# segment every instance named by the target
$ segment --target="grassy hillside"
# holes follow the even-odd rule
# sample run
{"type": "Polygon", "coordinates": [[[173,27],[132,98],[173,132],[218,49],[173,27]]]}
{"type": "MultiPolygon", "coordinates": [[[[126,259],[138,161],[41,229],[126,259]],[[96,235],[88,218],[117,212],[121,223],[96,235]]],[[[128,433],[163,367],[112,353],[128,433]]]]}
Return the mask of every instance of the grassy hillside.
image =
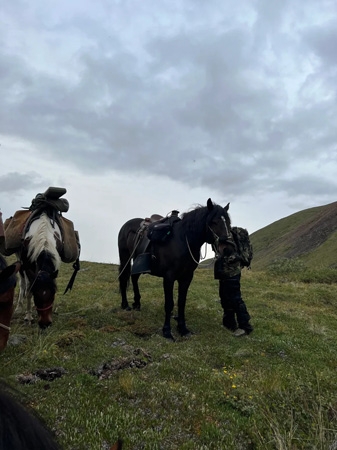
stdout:
{"type": "Polygon", "coordinates": [[[142,293],[142,311],[127,312],[120,309],[117,279],[117,266],[82,262],[82,268],[70,293],[62,294],[71,274],[71,265],[63,265],[58,281],[59,287],[53,325],[47,332],[39,333],[36,326],[26,327],[20,316],[13,319],[12,338],[17,338],[0,356],[0,373],[40,415],[44,417],[66,450],[108,450],[118,437],[124,439],[124,449],[196,450],[213,449],[257,450],[334,449],[337,443],[337,324],[337,270],[288,272],[286,267],[270,272],[243,271],[242,289],[255,329],[251,335],[237,339],[221,326],[222,313],[217,294],[217,285],[210,270],[197,270],[189,294],[186,308],[187,324],[194,334],[188,338],[177,337],[175,342],[166,341],[160,334],[164,319],[162,280],[147,275],[140,278],[142,293]]]}
{"type": "Polygon", "coordinates": [[[307,267],[337,267],[337,202],[328,205],[307,209],[294,214],[273,223],[252,234],[251,237],[254,249],[254,257],[252,268],[256,270],[265,269],[276,260],[282,258],[297,258],[303,262],[307,267]]]}

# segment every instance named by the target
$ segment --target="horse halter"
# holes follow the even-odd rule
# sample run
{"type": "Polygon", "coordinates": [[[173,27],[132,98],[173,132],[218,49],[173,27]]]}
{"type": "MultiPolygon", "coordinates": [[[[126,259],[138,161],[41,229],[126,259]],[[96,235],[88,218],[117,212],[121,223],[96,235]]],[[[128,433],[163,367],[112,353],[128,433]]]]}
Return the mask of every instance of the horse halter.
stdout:
{"type": "Polygon", "coordinates": [[[223,242],[221,241],[226,241],[230,239],[231,239],[231,234],[228,229],[226,221],[224,216],[222,214],[221,218],[224,223],[226,231],[226,235],[225,237],[221,236],[221,237],[216,234],[212,228],[208,225],[208,228],[211,232],[213,236],[214,240],[215,241],[211,244],[215,253],[219,254],[219,243],[223,242]]]}
{"type": "MultiPolygon", "coordinates": [[[[35,305],[35,307],[36,311],[40,312],[44,312],[52,308],[53,306],[54,300],[52,300],[52,302],[47,307],[41,308],[40,308],[35,305]]],[[[46,272],[42,270],[39,270],[36,275],[33,281],[30,286],[29,291],[31,293],[32,293],[32,289],[38,278],[41,273],[46,272]]],[[[48,273],[47,271],[46,273],[48,273]]]]}
{"type": "Polygon", "coordinates": [[[38,308],[36,305],[35,308],[38,312],[43,312],[48,310],[52,308],[53,306],[53,301],[50,305],[44,308],[38,308]]]}

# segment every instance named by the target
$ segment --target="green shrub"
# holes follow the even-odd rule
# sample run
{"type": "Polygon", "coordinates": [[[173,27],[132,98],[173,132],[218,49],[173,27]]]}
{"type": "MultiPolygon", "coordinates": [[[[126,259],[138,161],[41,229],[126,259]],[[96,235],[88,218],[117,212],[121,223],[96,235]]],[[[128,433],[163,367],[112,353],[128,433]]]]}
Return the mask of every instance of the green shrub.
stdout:
{"type": "Polygon", "coordinates": [[[275,260],[272,263],[269,267],[267,271],[268,272],[274,275],[281,275],[290,274],[296,272],[296,273],[305,271],[306,267],[304,263],[300,259],[296,258],[279,258],[275,260]]]}

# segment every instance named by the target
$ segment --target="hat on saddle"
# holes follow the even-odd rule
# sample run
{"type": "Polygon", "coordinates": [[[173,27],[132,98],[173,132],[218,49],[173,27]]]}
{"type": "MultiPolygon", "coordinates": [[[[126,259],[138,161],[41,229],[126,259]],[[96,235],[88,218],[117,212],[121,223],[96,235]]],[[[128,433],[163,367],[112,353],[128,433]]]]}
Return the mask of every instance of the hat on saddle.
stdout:
{"type": "Polygon", "coordinates": [[[29,210],[33,211],[50,206],[54,209],[62,213],[67,212],[69,208],[69,204],[68,200],[59,198],[67,192],[65,188],[55,187],[49,187],[44,193],[40,193],[33,199],[29,210]]]}

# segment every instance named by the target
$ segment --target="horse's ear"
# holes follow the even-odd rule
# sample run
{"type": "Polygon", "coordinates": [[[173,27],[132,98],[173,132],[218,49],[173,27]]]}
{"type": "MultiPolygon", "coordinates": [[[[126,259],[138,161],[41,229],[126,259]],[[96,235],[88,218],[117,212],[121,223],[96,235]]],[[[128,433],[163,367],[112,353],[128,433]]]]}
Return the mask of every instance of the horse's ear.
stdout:
{"type": "Polygon", "coordinates": [[[212,210],[214,206],[212,201],[210,197],[207,202],[207,207],[210,212],[212,210]]]}
{"type": "Polygon", "coordinates": [[[224,208],[225,212],[227,212],[229,208],[230,203],[228,203],[224,208]]]}
{"type": "Polygon", "coordinates": [[[1,271],[0,272],[0,281],[3,281],[9,278],[13,275],[17,273],[20,268],[20,263],[16,263],[7,267],[1,271]]]}

